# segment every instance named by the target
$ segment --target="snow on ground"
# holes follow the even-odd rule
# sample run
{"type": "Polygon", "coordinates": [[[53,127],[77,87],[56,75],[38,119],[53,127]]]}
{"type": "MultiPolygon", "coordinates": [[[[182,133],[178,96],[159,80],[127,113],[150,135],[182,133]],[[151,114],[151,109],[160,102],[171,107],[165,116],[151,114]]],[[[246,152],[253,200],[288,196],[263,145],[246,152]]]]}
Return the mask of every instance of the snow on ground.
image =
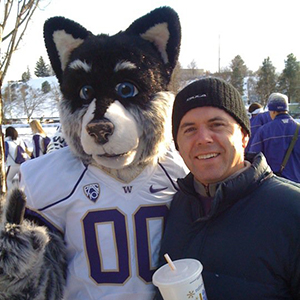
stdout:
{"type": "Polygon", "coordinates": [[[56,76],[50,76],[48,77],[40,77],[32,79],[30,79],[27,83],[28,85],[37,90],[37,89],[41,89],[43,82],[48,81],[51,86],[53,84],[57,86],[59,85],[56,76]]]}

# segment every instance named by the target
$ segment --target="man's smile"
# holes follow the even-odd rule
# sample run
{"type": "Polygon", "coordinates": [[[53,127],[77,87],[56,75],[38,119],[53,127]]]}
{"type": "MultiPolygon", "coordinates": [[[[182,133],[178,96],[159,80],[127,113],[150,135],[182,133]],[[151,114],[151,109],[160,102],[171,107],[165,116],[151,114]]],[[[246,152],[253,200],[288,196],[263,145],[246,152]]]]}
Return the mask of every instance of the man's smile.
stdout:
{"type": "Polygon", "coordinates": [[[199,155],[198,154],[197,159],[202,160],[204,160],[216,157],[220,154],[218,153],[210,153],[208,154],[199,155]]]}

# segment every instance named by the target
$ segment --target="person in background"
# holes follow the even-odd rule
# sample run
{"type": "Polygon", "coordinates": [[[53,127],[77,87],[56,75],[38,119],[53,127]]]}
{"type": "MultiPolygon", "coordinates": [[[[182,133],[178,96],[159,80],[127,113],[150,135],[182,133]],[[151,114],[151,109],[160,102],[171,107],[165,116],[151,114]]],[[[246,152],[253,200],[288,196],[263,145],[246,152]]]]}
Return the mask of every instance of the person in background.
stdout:
{"type": "Polygon", "coordinates": [[[50,141],[50,139],[46,134],[42,127],[41,123],[37,120],[31,120],[30,125],[33,135],[32,139],[33,149],[31,156],[31,158],[36,158],[43,155],[47,153],[47,147],[50,141]]]}
{"type": "Polygon", "coordinates": [[[261,104],[256,102],[254,102],[249,106],[248,111],[249,112],[251,116],[250,121],[250,126],[251,124],[251,119],[254,119],[258,114],[263,112],[263,108],[261,104]]]}
{"type": "Polygon", "coordinates": [[[254,102],[249,106],[248,111],[251,115],[250,122],[251,133],[248,144],[245,150],[246,153],[249,152],[250,146],[256,133],[259,128],[270,121],[271,121],[271,119],[268,111],[264,111],[262,105],[256,102],[254,102]]]}
{"type": "Polygon", "coordinates": [[[265,156],[269,165],[273,171],[280,176],[284,177],[293,181],[300,183],[300,130],[297,134],[298,138],[283,170],[281,172],[281,167],[286,153],[295,133],[297,126],[297,122],[288,114],[288,98],[286,95],[279,93],[273,93],[269,96],[268,103],[268,108],[270,117],[273,121],[266,124],[258,130],[253,140],[249,150],[251,152],[262,152],[265,156]]]}
{"type": "MultiPolygon", "coordinates": [[[[172,132],[176,147],[190,171],[186,177],[178,180],[179,189],[172,200],[160,251],[160,265],[165,264],[164,254],[168,253],[172,260],[187,258],[198,259],[202,264],[205,289],[209,300],[246,300],[287,299],[300,300],[300,185],[274,175],[262,153],[244,156],[250,133],[249,119],[240,94],[231,84],[217,78],[210,77],[195,81],[179,92],[175,99],[172,116],[172,132]]],[[[162,299],[158,290],[157,299],[162,299]]]]}
{"type": "MultiPolygon", "coordinates": [[[[16,156],[16,149],[19,144],[25,152],[27,148],[27,146],[23,140],[18,136],[18,132],[17,131],[13,126],[10,126],[6,128],[5,135],[5,139],[4,143],[5,147],[5,153],[6,175],[6,180],[7,188],[8,190],[12,189],[15,184],[17,187],[18,178],[15,177],[19,174],[20,164],[19,164],[15,162],[16,156]]],[[[27,156],[23,158],[25,159],[29,159],[29,155],[23,154],[27,156]]]]}

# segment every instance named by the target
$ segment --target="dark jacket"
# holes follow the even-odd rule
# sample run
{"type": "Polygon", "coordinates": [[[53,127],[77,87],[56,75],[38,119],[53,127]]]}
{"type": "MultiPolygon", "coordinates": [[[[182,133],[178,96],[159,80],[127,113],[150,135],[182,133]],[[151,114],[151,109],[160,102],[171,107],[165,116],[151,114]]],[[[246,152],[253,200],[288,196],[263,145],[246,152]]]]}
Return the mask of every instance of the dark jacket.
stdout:
{"type": "Polygon", "coordinates": [[[249,168],[234,178],[221,183],[218,187],[212,205],[210,213],[204,217],[199,197],[194,190],[192,173],[183,179],[179,180],[180,191],[176,194],[172,203],[162,243],[160,257],[160,264],[165,264],[163,254],[168,253],[173,260],[187,257],[198,259],[203,265],[203,276],[208,300],[251,300],[300,299],[300,185],[285,179],[274,176],[262,154],[258,154],[249,168]]]}

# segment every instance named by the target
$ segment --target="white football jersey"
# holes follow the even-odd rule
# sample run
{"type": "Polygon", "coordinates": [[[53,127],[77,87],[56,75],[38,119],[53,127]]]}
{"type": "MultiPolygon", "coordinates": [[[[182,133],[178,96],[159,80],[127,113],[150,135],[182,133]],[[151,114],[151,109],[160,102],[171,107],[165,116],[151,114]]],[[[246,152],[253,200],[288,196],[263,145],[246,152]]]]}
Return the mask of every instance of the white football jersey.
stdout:
{"type": "Polygon", "coordinates": [[[98,168],[92,165],[85,166],[71,154],[67,147],[26,163],[22,165],[21,172],[22,184],[28,197],[27,208],[40,216],[46,223],[62,232],[67,246],[68,262],[68,272],[67,283],[64,300],[88,300],[92,299],[111,300],[153,300],[155,292],[151,282],[153,273],[157,265],[159,248],[166,214],[173,196],[176,191],[176,178],[186,176],[183,166],[178,164],[178,156],[174,157],[172,153],[168,153],[164,159],[154,166],[147,166],[140,175],[131,182],[126,184],[110,176],[98,168]]]}

